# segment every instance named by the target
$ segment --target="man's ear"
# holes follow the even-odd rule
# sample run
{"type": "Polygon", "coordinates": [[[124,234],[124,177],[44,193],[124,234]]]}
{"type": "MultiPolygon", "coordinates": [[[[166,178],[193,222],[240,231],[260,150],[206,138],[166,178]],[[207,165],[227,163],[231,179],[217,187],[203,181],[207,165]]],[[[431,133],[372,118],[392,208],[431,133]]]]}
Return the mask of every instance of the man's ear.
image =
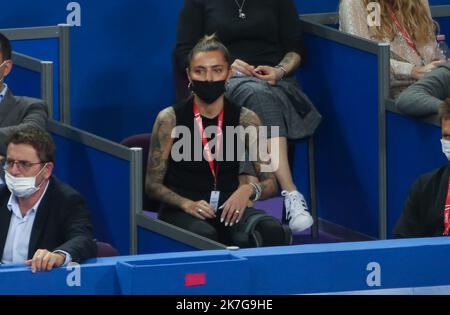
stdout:
{"type": "Polygon", "coordinates": [[[11,71],[13,67],[13,63],[12,60],[7,60],[6,59],[5,64],[1,70],[0,68],[1,74],[2,72],[3,77],[7,77],[11,71]]]}
{"type": "Polygon", "coordinates": [[[47,164],[46,166],[46,170],[44,171],[45,175],[44,174],[45,178],[45,179],[49,179],[52,175],[52,174],[54,167],[54,163],[52,162],[48,162],[50,163],[45,163],[47,164]]]}

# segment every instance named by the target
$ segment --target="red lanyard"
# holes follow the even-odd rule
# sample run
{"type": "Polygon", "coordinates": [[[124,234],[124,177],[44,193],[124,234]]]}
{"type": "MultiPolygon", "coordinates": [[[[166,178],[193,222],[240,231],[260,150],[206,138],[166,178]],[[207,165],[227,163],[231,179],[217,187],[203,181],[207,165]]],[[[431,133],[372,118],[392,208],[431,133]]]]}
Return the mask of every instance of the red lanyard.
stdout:
{"type": "MultiPolygon", "coordinates": [[[[204,148],[204,152],[206,155],[207,160],[209,164],[211,172],[214,178],[214,190],[217,190],[218,178],[219,168],[219,164],[217,160],[217,167],[215,167],[208,141],[204,133],[203,122],[200,113],[198,109],[198,105],[194,102],[194,107],[193,109],[195,118],[200,134],[204,148]]],[[[216,161],[219,154],[223,137],[222,128],[223,127],[224,111],[222,110],[218,118],[218,127],[216,136],[217,138],[215,155],[216,157],[216,161]]]]}
{"type": "Polygon", "coordinates": [[[393,22],[394,22],[402,34],[407,43],[418,55],[421,59],[423,59],[419,51],[418,51],[416,43],[414,42],[403,25],[400,22],[397,17],[392,8],[389,8],[390,14],[392,18],[393,22]]]}
{"type": "Polygon", "coordinates": [[[450,178],[449,180],[449,185],[446,200],[444,212],[444,230],[443,234],[444,236],[448,236],[450,231],[450,178]]]}

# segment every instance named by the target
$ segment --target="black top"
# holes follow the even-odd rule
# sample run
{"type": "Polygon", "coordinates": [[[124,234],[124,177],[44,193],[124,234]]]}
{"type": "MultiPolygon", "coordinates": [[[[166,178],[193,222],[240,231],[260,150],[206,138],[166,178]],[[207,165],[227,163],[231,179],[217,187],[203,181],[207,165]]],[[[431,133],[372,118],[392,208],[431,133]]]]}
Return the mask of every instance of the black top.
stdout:
{"type": "Polygon", "coordinates": [[[450,171],[450,165],[447,165],[435,171],[421,176],[414,184],[411,189],[405,205],[403,213],[396,225],[394,231],[394,237],[399,238],[427,237],[442,236],[444,229],[444,210],[449,181],[450,171]]]}
{"type": "MultiPolygon", "coordinates": [[[[202,141],[198,129],[194,129],[195,120],[193,110],[193,98],[173,106],[176,116],[177,126],[188,127],[192,140],[188,138],[184,138],[185,134],[181,134],[177,137],[174,140],[172,153],[175,152],[185,153],[179,141],[186,141],[191,144],[191,148],[190,160],[174,161],[173,154],[170,154],[164,184],[179,195],[194,201],[204,200],[209,202],[211,193],[214,189],[214,179],[209,164],[204,158],[202,141]],[[201,160],[195,161],[194,156],[195,152],[193,148],[196,144],[201,160]]],[[[239,186],[239,165],[237,152],[236,148],[238,144],[237,136],[234,137],[234,142],[230,143],[230,138],[227,131],[227,126],[234,128],[239,125],[240,117],[240,108],[225,99],[223,129],[223,140],[222,144],[223,156],[224,161],[219,161],[218,185],[217,190],[221,191],[220,202],[221,206],[239,186]],[[235,154],[231,154],[230,150],[234,150],[235,154]]],[[[205,129],[211,126],[214,134],[216,133],[215,125],[218,126],[218,117],[212,120],[202,116],[203,126],[205,129]]],[[[214,146],[211,149],[213,154],[215,153],[214,146]]]]}
{"type": "MultiPolygon", "coordinates": [[[[288,52],[296,52],[303,55],[303,48],[301,30],[295,3],[291,0],[246,0],[243,10],[246,16],[245,20],[239,18],[239,7],[234,0],[185,0],[178,22],[176,51],[175,55],[179,69],[185,70],[188,53],[204,35],[216,34],[229,50],[233,59],[240,59],[254,66],[265,65],[274,66],[278,64],[288,52]]],[[[241,5],[244,0],[235,0],[241,5]]]]}

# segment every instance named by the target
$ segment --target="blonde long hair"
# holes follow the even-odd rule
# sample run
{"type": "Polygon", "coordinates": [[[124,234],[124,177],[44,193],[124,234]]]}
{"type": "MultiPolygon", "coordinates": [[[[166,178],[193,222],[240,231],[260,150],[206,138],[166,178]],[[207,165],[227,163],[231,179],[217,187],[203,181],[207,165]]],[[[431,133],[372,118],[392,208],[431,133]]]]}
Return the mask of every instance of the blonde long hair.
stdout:
{"type": "MultiPolygon", "coordinates": [[[[377,0],[381,8],[381,26],[377,27],[375,26],[371,27],[375,35],[376,39],[380,40],[387,39],[393,40],[398,32],[390,13],[390,6],[392,6],[393,10],[396,14],[400,22],[406,29],[411,38],[422,45],[434,39],[436,27],[429,13],[429,7],[428,9],[422,0],[377,0]]],[[[363,0],[366,6],[374,0],[363,0]]]]}

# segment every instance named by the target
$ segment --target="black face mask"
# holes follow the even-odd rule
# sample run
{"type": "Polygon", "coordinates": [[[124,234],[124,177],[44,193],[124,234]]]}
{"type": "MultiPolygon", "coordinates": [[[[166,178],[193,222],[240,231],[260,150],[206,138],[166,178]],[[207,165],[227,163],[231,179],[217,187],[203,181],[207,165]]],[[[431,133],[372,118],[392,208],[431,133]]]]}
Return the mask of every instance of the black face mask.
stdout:
{"type": "Polygon", "coordinates": [[[226,80],[220,81],[194,81],[193,79],[191,86],[191,90],[202,100],[207,104],[211,104],[217,100],[221,96],[225,93],[225,88],[226,80]]]}

